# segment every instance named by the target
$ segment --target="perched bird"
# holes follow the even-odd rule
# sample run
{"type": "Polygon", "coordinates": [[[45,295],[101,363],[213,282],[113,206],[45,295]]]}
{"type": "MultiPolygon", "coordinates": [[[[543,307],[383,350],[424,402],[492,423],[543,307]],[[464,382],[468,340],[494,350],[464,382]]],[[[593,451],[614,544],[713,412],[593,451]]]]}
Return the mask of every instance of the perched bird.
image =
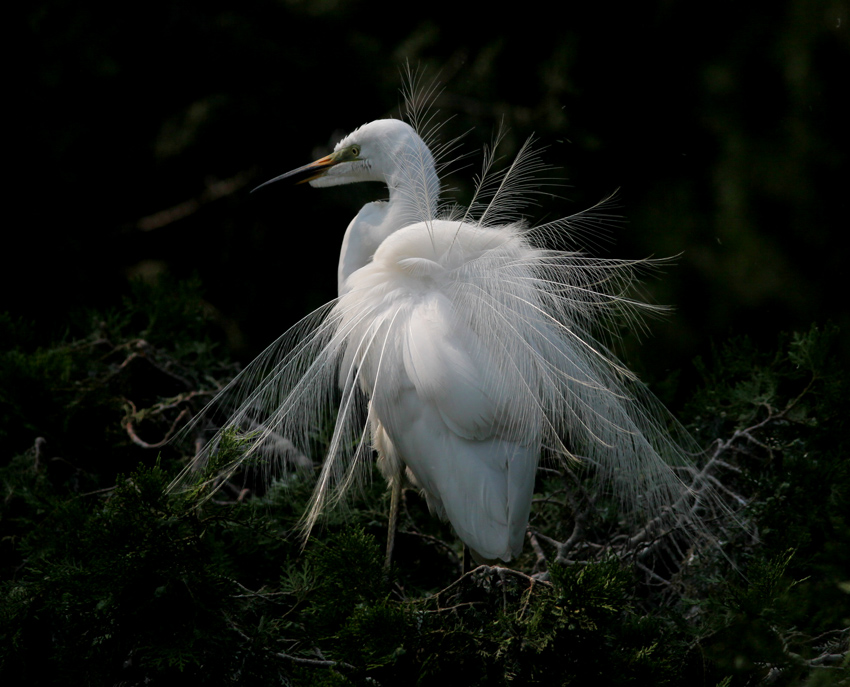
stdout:
{"type": "MultiPolygon", "coordinates": [[[[223,393],[237,407],[226,426],[253,432],[247,453],[223,469],[227,475],[252,454],[287,459],[307,453],[312,433],[331,412],[336,414],[335,427],[304,524],[308,532],[322,512],[367,473],[374,448],[380,469],[393,489],[393,514],[403,482],[420,489],[433,513],[447,520],[478,561],[509,561],[522,550],[541,451],[588,462],[621,498],[622,505],[653,514],[678,509],[689,492],[674,469],[688,458],[668,433],[669,415],[610,351],[601,339],[613,337],[612,321],[639,322],[641,312],[652,308],[628,295],[638,272],[651,262],[601,259],[545,247],[600,219],[604,206],[534,228],[525,225],[518,213],[528,195],[534,193],[539,162],[527,146],[505,172],[492,175],[493,151],[488,152],[473,202],[467,209],[442,205],[437,163],[426,136],[402,120],[381,119],[362,126],[343,138],[328,156],[269,181],[308,181],[314,188],[374,180],[386,184],[389,199],[366,204],[350,223],[343,238],[338,271],[338,298],[298,323],[245,370],[223,393]]],[[[216,438],[199,461],[216,448],[216,438]]]]}

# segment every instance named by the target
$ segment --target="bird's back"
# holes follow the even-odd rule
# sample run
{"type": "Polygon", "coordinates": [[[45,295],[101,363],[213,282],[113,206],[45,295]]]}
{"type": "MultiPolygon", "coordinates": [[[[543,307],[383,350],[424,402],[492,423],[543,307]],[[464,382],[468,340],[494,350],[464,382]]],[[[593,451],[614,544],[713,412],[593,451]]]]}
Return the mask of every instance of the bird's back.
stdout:
{"type": "Polygon", "coordinates": [[[533,249],[514,228],[488,229],[453,221],[435,221],[409,226],[392,234],[379,248],[371,262],[349,277],[349,291],[339,299],[340,327],[348,343],[344,374],[359,376],[359,382],[371,399],[371,410],[399,456],[438,514],[448,518],[461,538],[482,558],[508,560],[520,551],[527,522],[540,447],[543,418],[536,400],[529,403],[534,375],[527,374],[537,363],[532,341],[518,342],[496,337],[508,292],[514,291],[513,309],[525,310],[525,323],[512,323],[513,338],[522,338],[541,314],[533,289],[523,282],[533,277],[523,266],[533,249]]]}

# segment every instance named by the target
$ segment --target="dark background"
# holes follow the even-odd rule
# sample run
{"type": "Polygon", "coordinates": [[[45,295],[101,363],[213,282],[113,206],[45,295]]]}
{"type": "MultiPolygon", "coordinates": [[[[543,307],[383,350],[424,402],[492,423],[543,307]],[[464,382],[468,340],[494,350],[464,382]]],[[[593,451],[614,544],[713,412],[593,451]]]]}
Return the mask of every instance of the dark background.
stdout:
{"type": "Polygon", "coordinates": [[[254,0],[104,5],[56,0],[29,5],[14,73],[25,89],[9,108],[21,114],[21,126],[7,131],[11,147],[25,152],[14,166],[5,245],[1,308],[34,321],[44,337],[61,334],[85,307],[119,305],[132,277],[200,277],[207,300],[233,353],[246,361],[308,311],[335,296],[338,249],[346,225],[364,201],[380,196],[379,188],[347,187],[321,190],[283,185],[249,196],[252,186],[322,155],[342,134],[369,120],[399,114],[401,71],[407,61],[444,82],[436,102],[446,138],[468,131],[461,150],[476,154],[448,182],[460,203],[468,199],[479,152],[501,120],[511,129],[503,152],[510,157],[531,133],[546,147],[543,156],[568,183],[529,216],[537,222],[576,212],[619,188],[623,224],[598,253],[615,257],[682,256],[647,286],[650,299],[676,307],[639,345],[628,335],[624,354],[650,381],[683,366],[732,334],[773,342],[777,334],[831,320],[850,330],[846,304],[850,39],[847,2],[790,0],[762,2],[559,3],[555,11],[532,5],[528,16],[453,4],[254,0]]]}

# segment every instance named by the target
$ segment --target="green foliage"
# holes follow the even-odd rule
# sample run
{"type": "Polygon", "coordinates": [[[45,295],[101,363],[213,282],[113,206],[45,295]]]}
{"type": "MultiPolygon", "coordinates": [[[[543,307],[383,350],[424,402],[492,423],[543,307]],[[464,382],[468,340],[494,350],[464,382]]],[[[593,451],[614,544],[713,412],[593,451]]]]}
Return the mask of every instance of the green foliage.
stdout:
{"type": "MultiPolygon", "coordinates": [[[[193,338],[202,331],[203,315],[193,290],[140,288],[123,311],[91,318],[93,333],[39,348],[20,322],[2,319],[3,332],[18,342],[2,354],[2,401],[4,446],[35,446],[6,455],[2,467],[0,668],[3,684],[188,684],[363,685],[651,684],[655,685],[846,684],[850,532],[847,520],[846,383],[832,361],[833,331],[818,329],[784,338],[775,352],[765,354],[745,341],[728,343],[703,370],[706,384],[691,406],[693,429],[727,466],[714,475],[730,492],[746,495],[748,504],[724,545],[687,552],[688,563],[643,559],[623,548],[617,518],[607,512],[593,534],[610,537],[605,547],[589,541],[557,563],[548,550],[526,551],[514,570],[482,566],[462,575],[450,528],[434,520],[417,494],[406,490],[393,570],[384,571],[382,545],[388,505],[379,477],[345,511],[330,514],[305,547],[298,525],[313,486],[310,474],[293,472],[263,486],[251,468],[213,494],[208,479],[241,452],[245,437],[226,436],[194,488],[170,495],[165,489],[182,466],[180,444],[159,445],[182,407],[222,383],[228,367],[212,363],[212,347],[193,338]],[[195,325],[172,341],[164,332],[185,318],[195,325]],[[756,544],[743,533],[749,526],[762,535],[756,544]]],[[[543,543],[568,539],[579,508],[565,489],[579,481],[542,478],[534,527],[543,543]]]]}
{"type": "Polygon", "coordinates": [[[226,587],[223,577],[205,566],[212,554],[195,523],[163,496],[166,475],[158,466],[150,469],[142,467],[126,478],[120,478],[109,499],[100,507],[88,509],[75,505],[69,518],[66,507],[49,520],[53,536],[62,542],[61,551],[45,546],[45,532],[26,538],[20,545],[27,562],[26,576],[6,583],[5,590],[13,600],[4,620],[13,626],[14,665],[31,684],[45,682],[51,675],[77,685],[104,682],[120,668],[122,660],[130,660],[140,671],[154,666],[166,673],[198,668],[223,635],[224,617],[216,611],[226,587]],[[44,652],[45,641],[52,650],[44,652]]]}
{"type": "MultiPolygon", "coordinates": [[[[78,312],[71,317],[75,322],[58,342],[41,345],[32,327],[3,315],[0,319],[0,440],[15,454],[25,451],[40,436],[45,442],[35,459],[44,463],[54,483],[73,478],[79,491],[112,485],[118,472],[130,470],[149,453],[147,444],[162,443],[181,413],[195,414],[217,385],[216,376],[232,375],[233,367],[216,360],[215,347],[205,333],[209,326],[195,282],[177,284],[166,280],[154,286],[138,282],[122,308],[104,313],[78,312]]],[[[163,444],[163,449],[173,458],[176,453],[163,444]]]]}
{"type": "Polygon", "coordinates": [[[711,366],[701,365],[707,384],[692,404],[697,430],[706,439],[711,436],[727,437],[727,453],[736,455],[740,471],[738,480],[753,495],[746,512],[759,529],[759,548],[740,557],[744,577],[728,576],[720,587],[719,596],[710,596],[706,605],[718,612],[705,626],[702,650],[726,674],[765,680],[770,666],[782,666],[786,685],[804,681],[813,669],[810,662],[828,646],[835,655],[847,650],[847,627],[850,620],[846,592],[839,591],[850,576],[850,521],[847,508],[850,479],[847,432],[850,409],[846,376],[834,363],[838,338],[835,327],[813,327],[807,332],[782,337],[775,353],[758,352],[747,340],[731,342],[717,352],[711,366]],[[813,636],[823,640],[820,645],[813,644],[813,636]]]}
{"type": "Polygon", "coordinates": [[[349,616],[358,605],[373,602],[388,592],[384,579],[383,562],[375,539],[361,529],[347,530],[342,533],[330,535],[326,541],[315,543],[308,552],[307,563],[311,568],[315,577],[315,590],[327,597],[328,605],[316,609],[317,616],[323,617],[322,624],[338,622],[342,618],[349,616]]]}

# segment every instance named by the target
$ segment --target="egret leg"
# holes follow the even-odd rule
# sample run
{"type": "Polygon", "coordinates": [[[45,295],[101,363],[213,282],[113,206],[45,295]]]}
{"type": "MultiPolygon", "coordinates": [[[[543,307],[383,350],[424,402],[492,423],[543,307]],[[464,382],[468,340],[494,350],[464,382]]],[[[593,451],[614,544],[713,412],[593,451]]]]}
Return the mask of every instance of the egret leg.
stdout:
{"type": "Polygon", "coordinates": [[[463,575],[471,571],[476,565],[472,558],[471,551],[468,546],[464,542],[462,550],[461,573],[463,575]]]}
{"type": "Polygon", "coordinates": [[[384,567],[386,571],[390,568],[392,555],[397,527],[399,505],[401,497],[402,486],[401,475],[397,475],[391,482],[391,501],[388,528],[386,555],[384,567]]]}

